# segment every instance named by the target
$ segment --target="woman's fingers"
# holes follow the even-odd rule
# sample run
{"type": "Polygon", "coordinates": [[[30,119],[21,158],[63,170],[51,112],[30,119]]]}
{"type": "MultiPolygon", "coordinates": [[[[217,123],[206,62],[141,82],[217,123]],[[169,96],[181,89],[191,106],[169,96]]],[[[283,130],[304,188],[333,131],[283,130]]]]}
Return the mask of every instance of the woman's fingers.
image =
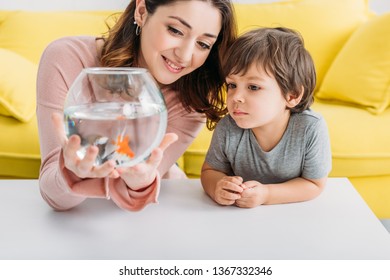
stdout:
{"type": "Polygon", "coordinates": [[[157,148],[152,151],[150,156],[148,160],[147,159],[147,164],[153,167],[153,168],[157,168],[161,161],[163,157],[163,150],[161,148],[157,148]]]}
{"type": "Polygon", "coordinates": [[[95,146],[91,146],[87,148],[87,151],[83,159],[78,162],[77,167],[80,173],[88,175],[87,174],[94,170],[94,165],[96,157],[98,153],[98,148],[95,146]]]}
{"type": "Polygon", "coordinates": [[[92,176],[97,177],[104,177],[108,176],[112,178],[115,178],[119,177],[119,174],[115,168],[115,162],[113,161],[108,161],[103,164],[98,166],[91,165],[91,171],[90,169],[92,176]]]}
{"type": "Polygon", "coordinates": [[[77,158],[77,152],[80,147],[80,143],[81,141],[79,137],[75,135],[72,135],[67,141],[67,143],[62,147],[63,149],[64,158],[67,159],[74,159],[76,156],[77,158]]]}
{"type": "Polygon", "coordinates": [[[58,139],[63,150],[65,160],[68,159],[72,159],[73,162],[77,156],[77,151],[80,147],[80,142],[81,142],[80,138],[76,135],[73,135],[68,139],[65,132],[63,120],[62,115],[58,113],[53,113],[52,116],[52,121],[58,139]]]}
{"type": "Polygon", "coordinates": [[[75,135],[70,136],[69,139],[67,138],[64,127],[63,118],[61,114],[57,113],[52,113],[52,122],[54,126],[56,134],[63,150],[63,154],[66,168],[67,168],[76,174],[78,177],[82,178],[91,177],[89,178],[110,176],[111,178],[115,178],[120,177],[118,173],[115,169],[115,162],[111,161],[108,161],[101,165],[97,166],[95,164],[96,157],[98,153],[98,149],[96,146],[92,146],[88,147],[85,155],[83,159],[80,159],[77,154],[77,152],[80,148],[81,140],[79,136],[75,135]]]}

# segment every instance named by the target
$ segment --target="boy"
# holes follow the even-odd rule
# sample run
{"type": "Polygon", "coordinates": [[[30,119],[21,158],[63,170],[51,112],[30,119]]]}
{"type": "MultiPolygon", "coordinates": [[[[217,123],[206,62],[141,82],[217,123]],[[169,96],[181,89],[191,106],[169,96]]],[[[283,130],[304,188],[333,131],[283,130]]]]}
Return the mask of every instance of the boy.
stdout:
{"type": "Polygon", "coordinates": [[[326,123],[320,115],[309,109],[313,101],[313,93],[316,81],[316,74],[311,56],[304,47],[303,40],[297,32],[287,28],[260,28],[246,33],[237,39],[230,47],[223,63],[227,89],[227,115],[221,119],[216,128],[202,168],[201,181],[204,189],[211,198],[221,205],[235,205],[246,208],[255,207],[259,205],[298,202],[312,199],[319,195],[325,186],[331,167],[331,151],[326,123]]]}

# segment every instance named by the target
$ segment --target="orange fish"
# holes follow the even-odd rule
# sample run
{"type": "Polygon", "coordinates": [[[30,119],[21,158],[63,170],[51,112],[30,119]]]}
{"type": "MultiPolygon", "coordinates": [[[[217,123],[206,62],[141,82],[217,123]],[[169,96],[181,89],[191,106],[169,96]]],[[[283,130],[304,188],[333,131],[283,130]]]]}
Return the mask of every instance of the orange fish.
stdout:
{"type": "Polygon", "coordinates": [[[115,118],[118,120],[126,120],[126,117],[123,115],[121,115],[115,118]]]}
{"type": "Polygon", "coordinates": [[[129,143],[129,138],[128,136],[124,136],[124,139],[120,134],[117,139],[116,145],[119,147],[115,150],[120,154],[123,154],[129,156],[127,157],[133,158],[135,154],[134,153],[132,149],[130,148],[129,143]]]}

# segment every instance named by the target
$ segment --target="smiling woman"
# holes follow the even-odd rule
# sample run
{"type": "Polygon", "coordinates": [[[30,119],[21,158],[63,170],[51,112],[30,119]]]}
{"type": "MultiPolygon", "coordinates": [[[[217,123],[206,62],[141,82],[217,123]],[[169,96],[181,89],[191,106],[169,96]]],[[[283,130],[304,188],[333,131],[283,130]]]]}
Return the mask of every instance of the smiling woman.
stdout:
{"type": "Polygon", "coordinates": [[[104,37],[99,38],[83,36],[61,38],[49,44],[42,56],[39,67],[37,86],[37,112],[42,161],[40,176],[40,186],[43,197],[53,208],[60,210],[70,209],[89,197],[110,197],[121,208],[131,210],[139,210],[149,203],[157,201],[161,178],[181,178],[186,175],[174,164],[194,139],[204,124],[207,116],[209,128],[223,115],[222,94],[223,77],[220,65],[220,58],[236,36],[236,28],[231,1],[225,0],[192,0],[188,1],[166,0],[132,0],[117,22],[104,37]],[[152,151],[151,156],[143,162],[133,167],[116,168],[114,162],[108,161],[98,167],[94,164],[97,153],[96,147],[92,146],[88,148],[83,159],[78,158],[76,151],[80,148],[80,139],[76,134],[67,139],[64,135],[62,119],[64,101],[70,86],[84,67],[142,67],[148,69],[160,86],[168,111],[168,120],[167,133],[159,147],[152,151]]]}

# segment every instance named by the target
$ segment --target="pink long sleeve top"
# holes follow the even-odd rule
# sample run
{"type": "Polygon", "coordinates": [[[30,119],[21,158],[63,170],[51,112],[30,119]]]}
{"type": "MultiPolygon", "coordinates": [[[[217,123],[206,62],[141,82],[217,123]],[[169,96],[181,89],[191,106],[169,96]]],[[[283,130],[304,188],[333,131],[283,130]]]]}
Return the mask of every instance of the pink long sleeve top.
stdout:
{"type": "Polygon", "coordinates": [[[175,163],[197,135],[204,124],[205,120],[203,115],[193,112],[186,111],[177,97],[177,92],[170,90],[162,89],[168,112],[168,119],[167,132],[174,132],[180,138],[166,150],[162,161],[158,169],[159,175],[151,186],[142,191],[134,191],[120,178],[115,179],[109,178],[89,178],[81,179],[65,168],[60,144],[54,131],[51,116],[53,112],[63,113],[63,108],[67,92],[73,82],[82,70],[84,68],[101,66],[99,62],[96,44],[96,38],[87,36],[78,36],[76,37],[64,37],[53,42],[47,47],[42,56],[39,67],[37,83],[37,115],[40,141],[41,157],[41,164],[39,182],[41,194],[46,202],[53,208],[57,210],[67,210],[80,204],[87,198],[104,198],[108,195],[105,190],[109,190],[109,196],[120,208],[130,210],[140,210],[149,203],[156,202],[160,188],[160,178],[169,174],[169,169],[174,167],[175,163]]]}

